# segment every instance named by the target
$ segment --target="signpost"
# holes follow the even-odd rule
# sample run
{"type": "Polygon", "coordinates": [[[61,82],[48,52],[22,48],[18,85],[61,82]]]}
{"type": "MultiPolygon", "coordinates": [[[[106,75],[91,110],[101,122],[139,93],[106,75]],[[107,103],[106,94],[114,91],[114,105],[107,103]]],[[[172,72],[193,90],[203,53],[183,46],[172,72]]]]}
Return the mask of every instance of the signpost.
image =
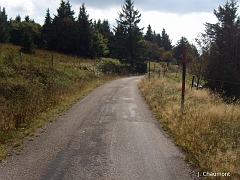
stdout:
{"type": "Polygon", "coordinates": [[[182,69],[182,94],[181,105],[181,110],[183,115],[184,113],[184,104],[185,90],[185,85],[186,71],[186,47],[184,47],[183,53],[183,57],[182,61],[183,67],[182,65],[183,69],[182,67],[183,71],[182,69]]]}

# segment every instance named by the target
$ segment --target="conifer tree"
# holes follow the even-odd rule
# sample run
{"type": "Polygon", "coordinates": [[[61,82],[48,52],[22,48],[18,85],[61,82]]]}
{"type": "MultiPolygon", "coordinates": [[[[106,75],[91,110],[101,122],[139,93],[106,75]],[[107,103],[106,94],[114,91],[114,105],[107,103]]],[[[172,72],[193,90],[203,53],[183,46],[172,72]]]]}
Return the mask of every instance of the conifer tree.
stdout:
{"type": "Polygon", "coordinates": [[[21,22],[21,16],[19,15],[17,15],[15,19],[16,22],[21,22]]]}
{"type": "MultiPolygon", "coordinates": [[[[104,42],[107,42],[108,54],[105,54],[105,56],[110,56],[110,50],[114,41],[112,41],[113,35],[113,34],[110,29],[110,25],[107,19],[106,21],[105,18],[102,22],[100,19],[98,21],[94,20],[93,27],[96,30],[103,36],[106,41],[104,42]]],[[[99,35],[98,37],[100,37],[99,35]]]]}
{"type": "Polygon", "coordinates": [[[91,46],[92,42],[91,37],[91,26],[92,24],[90,20],[89,21],[89,16],[86,10],[86,8],[84,4],[82,4],[82,6],[80,8],[78,18],[79,30],[78,34],[79,40],[79,53],[81,56],[90,57],[91,57],[91,46]]]}
{"type": "Polygon", "coordinates": [[[69,1],[65,2],[64,0],[61,0],[60,5],[60,6],[57,10],[58,14],[54,17],[54,21],[63,20],[65,18],[72,18],[70,19],[74,20],[74,11],[71,10],[71,6],[69,1]]]}
{"type": "Polygon", "coordinates": [[[91,48],[91,58],[101,57],[106,56],[109,52],[108,46],[107,45],[107,41],[108,41],[102,34],[97,31],[99,30],[92,30],[91,33],[91,43],[92,41],[91,48]]]}
{"type": "Polygon", "coordinates": [[[230,96],[236,96],[240,97],[240,90],[239,85],[230,82],[240,82],[240,55],[239,51],[240,43],[240,22],[238,17],[237,19],[237,13],[238,9],[237,2],[234,0],[229,1],[225,5],[219,6],[218,10],[214,10],[214,14],[219,21],[215,24],[206,23],[206,34],[208,38],[210,46],[208,59],[208,63],[206,71],[205,78],[208,79],[208,86],[212,89],[216,89],[225,92],[225,95],[230,96]]]}
{"type": "Polygon", "coordinates": [[[21,51],[25,53],[32,54],[36,53],[35,52],[35,47],[34,40],[31,27],[30,26],[26,26],[24,29],[23,37],[22,42],[21,51]]]}
{"type": "Polygon", "coordinates": [[[165,51],[170,51],[172,48],[172,44],[170,43],[172,43],[170,39],[169,40],[169,35],[167,34],[165,29],[163,27],[162,33],[162,37],[161,35],[162,41],[162,45],[165,49],[165,51]]]}
{"type": "Polygon", "coordinates": [[[149,26],[148,26],[146,34],[144,38],[146,41],[153,42],[154,39],[152,29],[149,23],[149,26]]]}
{"type": "Polygon", "coordinates": [[[110,29],[110,25],[108,20],[104,19],[101,25],[102,32],[100,31],[101,34],[106,38],[110,38],[112,35],[112,33],[110,29]]]}
{"type": "Polygon", "coordinates": [[[10,38],[9,29],[9,25],[7,19],[7,15],[5,11],[5,9],[4,7],[2,11],[0,6],[0,42],[2,43],[6,43],[8,42],[10,38]]]}
{"type": "Polygon", "coordinates": [[[182,56],[184,47],[190,47],[190,45],[186,37],[181,37],[181,38],[177,43],[173,50],[173,56],[177,61],[179,64],[182,60],[182,56]]]}
{"type": "MultiPolygon", "coordinates": [[[[15,20],[10,20],[9,24],[10,28],[10,43],[17,45],[21,45],[22,39],[22,34],[23,34],[22,30],[21,21],[16,20],[16,17],[15,20]]],[[[20,17],[19,15],[18,17],[20,17]]]]}
{"type": "Polygon", "coordinates": [[[74,11],[71,10],[71,6],[68,0],[66,3],[65,1],[61,0],[60,5],[60,6],[57,10],[58,14],[54,16],[51,27],[50,42],[50,46],[52,51],[53,50],[64,53],[72,53],[75,51],[76,47],[76,40],[77,30],[74,15],[74,11]]]}
{"type": "Polygon", "coordinates": [[[27,16],[25,16],[25,22],[30,22],[30,18],[27,14],[27,16]]]}
{"type": "Polygon", "coordinates": [[[154,38],[155,43],[156,42],[159,47],[160,47],[164,46],[162,44],[162,38],[160,34],[159,33],[157,34],[156,35],[154,38]]]}
{"type": "Polygon", "coordinates": [[[139,28],[138,25],[141,20],[141,15],[139,10],[134,8],[134,3],[130,0],[125,0],[125,2],[123,6],[122,5],[122,10],[119,14],[119,19],[116,19],[117,23],[117,27],[115,29],[115,33],[116,47],[115,47],[117,58],[119,58],[121,62],[128,63],[129,63],[132,69],[133,70],[137,72],[145,72],[146,70],[146,62],[145,64],[146,59],[144,54],[141,54],[145,51],[139,51],[144,47],[142,41],[141,43],[142,37],[142,29],[139,28]],[[125,52],[126,53],[122,54],[124,50],[125,52]]]}
{"type": "Polygon", "coordinates": [[[49,42],[50,44],[50,38],[51,40],[50,36],[52,29],[52,19],[50,15],[50,12],[49,7],[46,12],[46,14],[43,26],[42,27],[42,35],[44,44],[44,48],[46,49],[50,49],[50,47],[48,46],[50,46],[49,42]]]}
{"type": "Polygon", "coordinates": [[[52,23],[52,19],[50,15],[50,12],[49,7],[46,12],[45,20],[44,21],[43,28],[42,32],[45,34],[48,34],[50,32],[52,23]]]}

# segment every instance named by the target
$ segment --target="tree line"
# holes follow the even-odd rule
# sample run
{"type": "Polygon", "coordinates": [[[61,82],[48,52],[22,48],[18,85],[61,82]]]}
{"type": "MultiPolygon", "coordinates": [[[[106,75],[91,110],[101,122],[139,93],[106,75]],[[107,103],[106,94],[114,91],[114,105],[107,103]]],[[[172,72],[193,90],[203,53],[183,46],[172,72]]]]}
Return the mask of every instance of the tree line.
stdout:
{"type": "Polygon", "coordinates": [[[79,13],[76,19],[74,16],[75,12],[70,8],[72,7],[69,1],[61,0],[56,14],[52,19],[49,8],[47,9],[45,19],[43,25],[36,23],[27,16],[23,19],[18,15],[15,19],[8,20],[5,8],[0,9],[0,43],[10,43],[21,46],[21,51],[27,53],[34,53],[36,48],[49,50],[90,58],[102,57],[102,56],[118,58],[122,62],[130,64],[131,68],[138,71],[146,71],[146,61],[145,63],[146,58],[144,54],[139,55],[140,49],[147,48],[139,41],[143,39],[142,29],[137,26],[140,21],[140,12],[134,9],[133,1],[129,0],[126,0],[122,10],[123,10],[122,14],[126,15],[125,19],[117,21],[118,26],[111,30],[108,20],[98,21],[90,19],[84,4],[79,8],[79,13]],[[137,12],[139,17],[136,16],[132,17],[126,14],[124,10],[135,13],[137,12]],[[127,18],[131,19],[129,26],[125,25],[128,19],[127,18]],[[124,54],[122,54],[122,47],[125,43],[124,54]],[[143,66],[138,68],[140,64],[143,66]],[[132,63],[136,61],[138,63],[132,63]]]}
{"type": "Polygon", "coordinates": [[[69,1],[61,0],[57,11],[57,15],[51,17],[49,8],[47,9],[43,25],[38,24],[27,15],[23,20],[19,15],[14,19],[8,20],[5,8],[0,9],[0,43],[10,43],[21,46],[21,51],[27,53],[34,53],[37,48],[48,50],[90,58],[103,57],[110,57],[119,59],[121,62],[129,65],[132,71],[141,72],[145,72],[148,58],[154,59],[159,61],[161,58],[161,54],[172,51],[173,46],[169,37],[164,28],[161,35],[154,32],[152,32],[150,24],[146,34],[143,33],[143,28],[140,28],[138,25],[141,20],[141,14],[139,10],[135,8],[132,0],[125,0],[122,10],[118,13],[120,18],[116,19],[117,24],[116,27],[111,28],[111,26],[107,20],[91,20],[84,4],[79,9],[79,13],[77,17],[74,18],[75,14],[69,1]]]}

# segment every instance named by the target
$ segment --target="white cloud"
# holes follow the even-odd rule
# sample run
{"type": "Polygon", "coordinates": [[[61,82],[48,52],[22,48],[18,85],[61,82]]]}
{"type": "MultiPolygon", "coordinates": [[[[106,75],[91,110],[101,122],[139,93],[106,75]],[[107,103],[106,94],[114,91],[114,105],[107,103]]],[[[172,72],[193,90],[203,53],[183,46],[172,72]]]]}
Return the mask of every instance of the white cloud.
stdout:
{"type": "MultiPolygon", "coordinates": [[[[166,13],[183,14],[187,14],[191,13],[198,12],[202,13],[211,12],[221,4],[225,4],[228,0],[146,0],[132,0],[133,3],[134,1],[135,8],[140,8],[144,10],[145,11],[152,11],[150,10],[158,11],[166,13]]],[[[88,8],[88,6],[96,9],[101,9],[108,10],[109,7],[119,7],[119,8],[124,4],[124,0],[103,0],[99,1],[93,0],[87,0],[85,4],[88,8]]],[[[71,0],[70,2],[74,4],[80,4],[78,0],[71,0]]]]}
{"type": "MultiPolygon", "coordinates": [[[[109,8],[106,12],[106,10],[95,9],[91,8],[87,8],[87,11],[90,17],[90,19],[94,19],[96,20],[100,19],[102,20],[107,19],[112,26],[116,24],[116,20],[114,20],[118,18],[118,15],[119,9],[112,7],[113,8],[109,8]]],[[[78,12],[77,13],[78,15],[78,12]]]]}
{"type": "Polygon", "coordinates": [[[183,36],[184,36],[188,39],[190,43],[194,43],[195,38],[196,38],[199,33],[204,33],[205,29],[204,23],[208,22],[211,23],[216,23],[216,19],[213,13],[193,13],[186,15],[179,15],[171,13],[163,13],[155,11],[151,11],[147,12],[142,12],[142,17],[141,21],[139,25],[140,27],[144,27],[144,32],[146,32],[148,24],[149,25],[150,24],[152,28],[156,33],[160,33],[161,35],[163,28],[164,28],[172,41],[173,45],[175,45],[179,39],[183,36]]]}
{"type": "Polygon", "coordinates": [[[36,9],[32,1],[30,0],[19,0],[3,1],[2,3],[2,0],[0,2],[3,8],[4,6],[8,15],[8,13],[14,14],[13,13],[17,15],[19,14],[23,14],[31,16],[32,15],[33,15],[36,10],[36,9]]]}

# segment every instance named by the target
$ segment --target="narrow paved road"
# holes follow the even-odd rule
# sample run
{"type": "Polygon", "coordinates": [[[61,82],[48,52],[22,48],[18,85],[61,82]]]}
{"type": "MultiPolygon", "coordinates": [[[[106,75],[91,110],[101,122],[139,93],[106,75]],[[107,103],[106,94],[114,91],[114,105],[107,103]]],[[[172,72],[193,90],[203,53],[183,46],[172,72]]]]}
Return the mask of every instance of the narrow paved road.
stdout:
{"type": "Polygon", "coordinates": [[[18,156],[10,156],[5,161],[0,164],[0,180],[83,180],[87,179],[98,180],[104,179],[129,180],[184,180],[191,179],[189,175],[191,170],[183,159],[183,155],[161,128],[146,104],[144,100],[139,93],[137,85],[139,77],[131,77],[113,81],[99,87],[83,99],[77,103],[64,115],[60,117],[58,121],[48,124],[45,133],[31,141],[25,141],[22,153],[18,156]]]}

